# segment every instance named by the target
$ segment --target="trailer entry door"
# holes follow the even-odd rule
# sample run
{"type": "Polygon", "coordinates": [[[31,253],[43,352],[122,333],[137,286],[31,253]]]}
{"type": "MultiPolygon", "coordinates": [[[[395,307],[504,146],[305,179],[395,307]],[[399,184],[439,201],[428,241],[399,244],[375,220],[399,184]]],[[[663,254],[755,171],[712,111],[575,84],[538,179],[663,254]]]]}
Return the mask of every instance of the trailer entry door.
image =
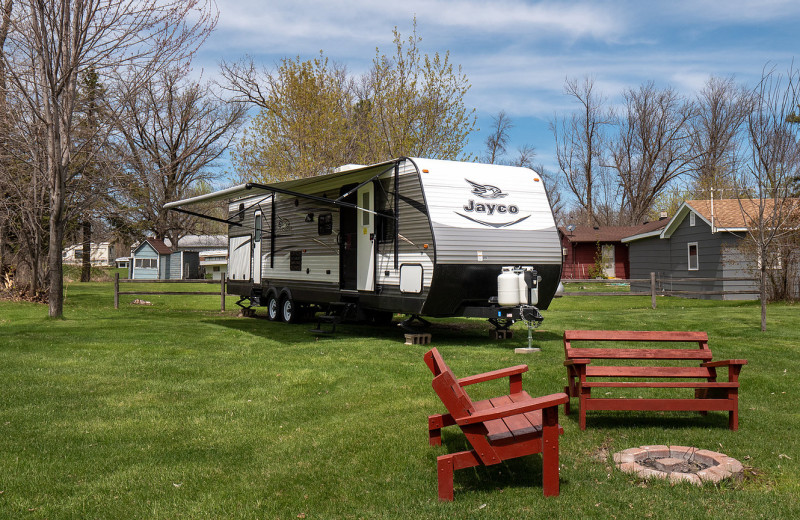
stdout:
{"type": "MultiPolygon", "coordinates": [[[[340,288],[343,290],[357,290],[357,271],[358,267],[357,254],[357,244],[358,218],[357,211],[351,207],[341,207],[340,212],[340,231],[337,239],[340,249],[340,288]]],[[[357,204],[357,193],[353,193],[342,200],[351,204],[357,204]]],[[[346,193],[357,185],[342,186],[340,196],[346,193]]]]}
{"type": "Polygon", "coordinates": [[[368,211],[357,209],[357,262],[358,268],[357,289],[364,291],[373,291],[375,276],[375,215],[369,211],[374,211],[374,184],[370,183],[358,189],[357,196],[358,206],[368,211]]]}

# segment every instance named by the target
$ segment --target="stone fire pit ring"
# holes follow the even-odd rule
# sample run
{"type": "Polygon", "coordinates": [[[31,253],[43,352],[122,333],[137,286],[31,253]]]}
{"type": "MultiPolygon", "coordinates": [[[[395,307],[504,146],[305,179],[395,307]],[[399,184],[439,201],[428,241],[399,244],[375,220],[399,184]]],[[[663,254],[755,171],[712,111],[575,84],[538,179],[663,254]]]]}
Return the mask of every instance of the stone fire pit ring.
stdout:
{"type": "Polygon", "coordinates": [[[743,465],[737,460],[722,453],[685,446],[646,445],[635,448],[631,448],[615,453],[613,458],[617,468],[624,472],[633,474],[644,479],[652,477],[667,479],[673,482],[689,482],[696,485],[701,485],[705,482],[717,483],[724,479],[742,477],[743,465]]]}

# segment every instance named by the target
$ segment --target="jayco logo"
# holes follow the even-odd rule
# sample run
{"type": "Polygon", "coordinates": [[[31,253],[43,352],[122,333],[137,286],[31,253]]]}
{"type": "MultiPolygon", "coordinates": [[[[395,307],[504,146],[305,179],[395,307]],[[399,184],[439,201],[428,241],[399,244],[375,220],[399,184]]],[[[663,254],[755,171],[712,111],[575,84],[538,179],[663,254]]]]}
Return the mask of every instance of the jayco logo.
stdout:
{"type": "MultiPolygon", "coordinates": [[[[488,216],[496,214],[508,214],[515,215],[519,213],[519,206],[512,204],[505,204],[485,202],[477,202],[473,199],[469,199],[466,205],[463,206],[463,211],[467,213],[484,214],[488,216]]],[[[483,199],[496,199],[509,196],[496,186],[479,184],[469,180],[469,178],[464,180],[472,186],[472,194],[483,199]]],[[[497,223],[480,220],[471,216],[455,212],[460,216],[469,220],[485,226],[497,228],[507,227],[527,219],[530,215],[525,216],[514,221],[497,223]]]]}
{"type": "Polygon", "coordinates": [[[465,179],[473,188],[472,193],[477,196],[484,199],[493,199],[505,197],[509,194],[503,193],[501,189],[495,186],[491,185],[485,185],[479,184],[469,180],[470,179],[465,179]]]}
{"type": "Polygon", "coordinates": [[[486,203],[478,203],[476,204],[474,200],[470,199],[467,205],[463,206],[464,211],[469,212],[486,213],[491,216],[495,211],[499,214],[507,213],[516,214],[519,212],[519,208],[515,205],[510,205],[486,203]]]}

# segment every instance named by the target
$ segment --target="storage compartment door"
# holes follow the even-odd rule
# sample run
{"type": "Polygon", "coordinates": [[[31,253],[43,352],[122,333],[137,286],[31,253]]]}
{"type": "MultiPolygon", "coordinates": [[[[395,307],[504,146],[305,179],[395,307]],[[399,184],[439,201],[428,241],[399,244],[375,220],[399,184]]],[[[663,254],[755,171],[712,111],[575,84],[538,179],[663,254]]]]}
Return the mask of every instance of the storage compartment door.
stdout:
{"type": "Polygon", "coordinates": [[[249,280],[251,275],[251,235],[235,237],[229,237],[228,266],[228,278],[232,280],[249,280]]]}

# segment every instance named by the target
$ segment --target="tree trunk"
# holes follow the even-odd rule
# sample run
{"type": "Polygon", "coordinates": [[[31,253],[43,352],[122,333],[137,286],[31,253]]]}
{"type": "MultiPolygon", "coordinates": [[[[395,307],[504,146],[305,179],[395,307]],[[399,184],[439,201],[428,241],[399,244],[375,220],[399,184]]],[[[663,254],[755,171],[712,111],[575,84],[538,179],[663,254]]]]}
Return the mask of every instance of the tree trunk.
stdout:
{"type": "Polygon", "coordinates": [[[54,210],[50,223],[50,233],[48,257],[49,276],[50,278],[48,297],[49,309],[49,316],[52,318],[59,318],[63,316],[63,269],[61,252],[63,244],[64,225],[61,219],[61,207],[57,212],[54,210]]]}
{"type": "Polygon", "coordinates": [[[82,223],[82,267],[80,281],[83,282],[91,282],[91,222],[87,220],[82,223]]]}
{"type": "MultiPolygon", "coordinates": [[[[61,155],[52,150],[48,158],[51,190],[51,209],[49,229],[48,269],[49,273],[49,289],[48,294],[49,314],[50,318],[59,318],[63,316],[63,271],[62,256],[64,229],[64,195],[66,191],[65,181],[61,164],[57,161],[61,155]]],[[[60,141],[51,138],[49,145],[55,148],[55,143],[60,141]]]]}
{"type": "Polygon", "coordinates": [[[6,225],[3,221],[0,225],[0,281],[1,281],[6,272],[6,225]]]}
{"type": "Polygon", "coordinates": [[[760,274],[760,287],[761,309],[761,330],[762,332],[766,331],[766,315],[767,295],[766,272],[763,265],[760,274]]]}

